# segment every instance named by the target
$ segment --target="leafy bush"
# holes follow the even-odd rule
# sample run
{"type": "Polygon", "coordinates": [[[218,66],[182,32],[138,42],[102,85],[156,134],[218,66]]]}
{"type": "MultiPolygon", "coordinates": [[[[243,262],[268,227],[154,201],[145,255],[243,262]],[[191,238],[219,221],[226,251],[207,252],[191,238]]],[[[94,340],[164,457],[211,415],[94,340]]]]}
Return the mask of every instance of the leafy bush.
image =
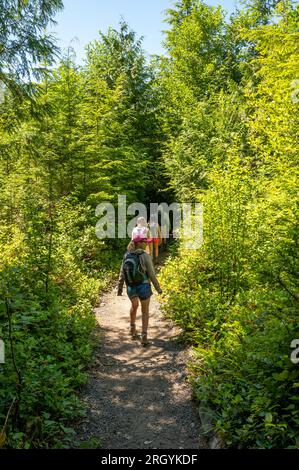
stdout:
{"type": "MultiPolygon", "coordinates": [[[[74,438],[74,433],[68,423],[85,411],[77,396],[77,391],[87,380],[87,368],[92,358],[93,347],[91,333],[95,325],[93,307],[101,290],[107,287],[114,271],[113,265],[105,271],[99,268],[102,262],[94,250],[92,259],[85,259],[86,251],[78,254],[78,243],[82,243],[81,234],[89,224],[88,209],[78,207],[74,209],[62,202],[57,213],[57,227],[53,237],[51,268],[47,293],[45,289],[45,282],[39,271],[44,269],[44,255],[48,238],[37,233],[39,240],[38,248],[34,240],[35,234],[29,239],[16,229],[9,242],[6,233],[2,233],[1,245],[3,249],[1,261],[1,269],[0,336],[4,341],[6,348],[6,363],[0,366],[0,378],[2,386],[0,390],[0,419],[4,425],[4,431],[1,435],[1,446],[22,448],[32,447],[69,446],[74,438]],[[88,273],[87,264],[82,272],[84,259],[89,263],[96,262],[98,270],[96,278],[94,264],[88,273]],[[67,212],[74,226],[81,224],[80,230],[70,226],[65,216],[67,212]]],[[[96,246],[97,240],[95,235],[89,237],[89,250],[96,246]]]]}
{"type": "Polygon", "coordinates": [[[203,197],[205,226],[203,246],[198,250],[189,251],[179,248],[178,255],[171,256],[161,274],[165,294],[163,302],[165,311],[183,330],[185,337],[194,347],[194,360],[190,367],[195,396],[211,410],[214,428],[229,446],[244,447],[285,447],[298,445],[298,395],[299,371],[297,366],[290,361],[290,343],[298,334],[297,304],[294,279],[283,266],[286,259],[293,262],[288,266],[294,266],[295,259],[293,247],[296,242],[293,216],[296,206],[296,199],[292,189],[292,179],[275,179],[275,198],[265,198],[263,192],[269,196],[271,184],[261,177],[256,188],[246,176],[247,170],[240,161],[240,171],[236,171],[237,162],[235,158],[225,169],[214,173],[211,187],[203,197]],[[278,265],[281,271],[285,269],[284,279],[288,287],[287,291],[278,276],[278,265]],[[243,184],[239,193],[238,177],[243,184]],[[287,219],[283,216],[286,211],[291,215],[287,219]],[[258,223],[261,212],[263,223],[258,223]],[[289,198],[285,197],[287,190],[289,198]]]}

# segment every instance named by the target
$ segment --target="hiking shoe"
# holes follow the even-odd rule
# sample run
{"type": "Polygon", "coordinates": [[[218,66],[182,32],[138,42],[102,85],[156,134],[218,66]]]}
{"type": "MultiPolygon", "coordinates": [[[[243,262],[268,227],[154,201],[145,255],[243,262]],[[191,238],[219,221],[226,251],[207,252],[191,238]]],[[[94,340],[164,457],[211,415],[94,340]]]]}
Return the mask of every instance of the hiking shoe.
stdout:
{"type": "Polygon", "coordinates": [[[137,332],[136,327],[135,325],[131,325],[130,328],[130,334],[132,339],[138,339],[138,337],[139,337],[137,332]]]}
{"type": "Polygon", "coordinates": [[[145,347],[146,346],[150,343],[149,342],[147,338],[147,333],[142,333],[141,338],[141,345],[145,347]]]}

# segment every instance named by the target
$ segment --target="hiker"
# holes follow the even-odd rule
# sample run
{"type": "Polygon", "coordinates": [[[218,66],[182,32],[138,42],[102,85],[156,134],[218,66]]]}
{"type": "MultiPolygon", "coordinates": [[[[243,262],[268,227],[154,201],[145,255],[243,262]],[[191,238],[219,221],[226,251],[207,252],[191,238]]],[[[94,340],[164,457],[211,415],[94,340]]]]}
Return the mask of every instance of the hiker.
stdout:
{"type": "Polygon", "coordinates": [[[161,214],[161,234],[162,244],[165,249],[165,247],[169,238],[170,222],[169,215],[166,211],[162,211],[161,214]]]}
{"type": "Polygon", "coordinates": [[[142,238],[148,238],[149,232],[149,231],[146,220],[144,217],[139,217],[137,220],[137,224],[135,228],[133,229],[132,234],[132,239],[133,241],[134,237],[140,236],[142,238]]]}
{"type": "MultiPolygon", "coordinates": [[[[136,237],[141,237],[141,239],[148,239],[150,235],[149,229],[145,218],[143,217],[139,217],[137,220],[137,224],[134,228],[132,232],[132,236],[131,240],[135,239],[133,238],[136,237]]],[[[149,248],[147,243],[146,250],[146,252],[149,253],[149,248]]]]}
{"type": "Polygon", "coordinates": [[[149,249],[151,257],[157,259],[159,254],[159,246],[161,243],[162,238],[161,237],[161,232],[160,227],[158,222],[158,218],[157,214],[154,214],[150,216],[149,227],[150,238],[149,239],[149,249]]]}
{"type": "Polygon", "coordinates": [[[138,338],[136,327],[136,317],[140,299],[142,314],[142,325],[141,344],[145,347],[148,343],[147,334],[149,319],[149,310],[150,298],[152,294],[151,283],[152,282],[157,292],[161,295],[162,291],[156,276],[150,255],[145,251],[146,247],[146,238],[142,236],[137,235],[129,244],[125,255],[121,267],[118,285],[118,295],[122,295],[124,283],[126,283],[128,296],[131,300],[130,319],[130,333],[133,339],[138,338]]]}

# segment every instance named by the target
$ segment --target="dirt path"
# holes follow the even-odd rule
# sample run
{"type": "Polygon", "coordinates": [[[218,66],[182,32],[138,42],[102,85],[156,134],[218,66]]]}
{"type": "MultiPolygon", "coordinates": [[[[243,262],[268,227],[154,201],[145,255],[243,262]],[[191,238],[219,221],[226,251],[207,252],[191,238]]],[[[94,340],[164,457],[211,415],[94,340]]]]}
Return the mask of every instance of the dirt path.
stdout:
{"type": "MultiPolygon", "coordinates": [[[[204,439],[200,437],[201,429],[196,407],[192,401],[190,387],[187,381],[186,366],[190,353],[175,340],[179,332],[164,319],[156,296],[152,296],[150,322],[148,337],[151,343],[147,348],[143,348],[138,341],[129,338],[129,301],[126,294],[118,298],[114,290],[103,297],[99,308],[96,309],[96,315],[99,326],[96,331],[99,338],[99,347],[96,351],[96,365],[93,370],[89,383],[83,393],[83,399],[88,408],[87,417],[80,423],[78,439],[84,441],[99,437],[103,449],[192,449],[208,447],[204,439]]],[[[141,327],[141,311],[137,313],[137,327],[141,327]]]]}

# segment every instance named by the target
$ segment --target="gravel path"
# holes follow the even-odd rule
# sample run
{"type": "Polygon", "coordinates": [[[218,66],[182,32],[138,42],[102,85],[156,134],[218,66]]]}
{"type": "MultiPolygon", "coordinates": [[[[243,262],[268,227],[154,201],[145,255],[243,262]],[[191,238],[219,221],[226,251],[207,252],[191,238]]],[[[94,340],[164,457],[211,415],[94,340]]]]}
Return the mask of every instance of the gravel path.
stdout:
{"type": "MultiPolygon", "coordinates": [[[[99,340],[99,347],[96,351],[96,364],[92,371],[88,385],[83,392],[83,399],[88,409],[87,415],[80,424],[77,437],[79,441],[86,441],[95,438],[100,439],[102,449],[193,449],[206,448],[207,444],[201,434],[200,422],[195,404],[192,401],[190,385],[187,380],[186,364],[189,358],[189,352],[176,340],[179,331],[164,319],[156,296],[152,296],[150,310],[150,322],[148,334],[150,345],[145,348],[140,345],[140,341],[131,339],[128,334],[129,328],[129,311],[130,303],[125,293],[119,298],[114,290],[102,298],[100,307],[95,310],[98,326],[95,332],[99,340]]],[[[137,327],[141,328],[141,314],[140,307],[137,316],[137,327]]]]}

